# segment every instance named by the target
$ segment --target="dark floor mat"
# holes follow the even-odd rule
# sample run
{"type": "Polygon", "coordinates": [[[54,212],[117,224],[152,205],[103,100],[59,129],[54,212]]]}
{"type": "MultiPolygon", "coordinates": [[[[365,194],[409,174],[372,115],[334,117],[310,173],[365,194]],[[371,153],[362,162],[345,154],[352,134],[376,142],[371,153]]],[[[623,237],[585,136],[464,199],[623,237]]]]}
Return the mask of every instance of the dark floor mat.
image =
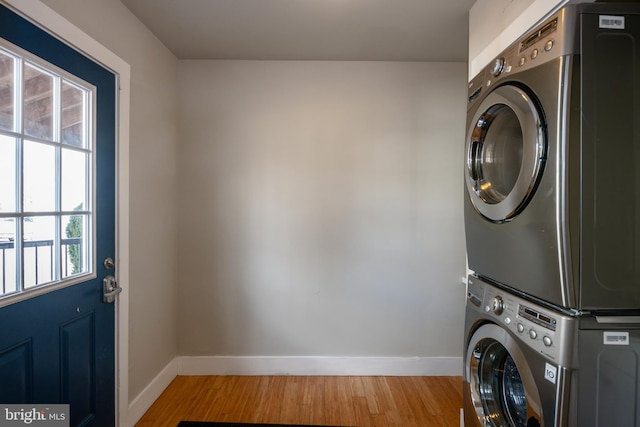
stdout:
{"type": "Polygon", "coordinates": [[[214,422],[207,422],[185,421],[181,421],[177,427],[338,427],[336,426],[314,426],[310,425],[288,424],[264,424],[242,423],[214,422]]]}

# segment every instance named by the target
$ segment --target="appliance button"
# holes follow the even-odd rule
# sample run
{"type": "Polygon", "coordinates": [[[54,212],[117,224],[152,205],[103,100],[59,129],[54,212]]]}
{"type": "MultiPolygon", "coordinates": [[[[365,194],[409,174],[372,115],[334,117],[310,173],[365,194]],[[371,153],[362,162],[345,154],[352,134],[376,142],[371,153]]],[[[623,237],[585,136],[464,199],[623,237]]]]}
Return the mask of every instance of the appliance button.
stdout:
{"type": "Polygon", "coordinates": [[[543,338],[543,342],[545,346],[550,347],[552,344],[552,339],[548,336],[545,335],[543,338]]]}
{"type": "Polygon", "coordinates": [[[511,319],[510,317],[506,317],[504,320],[505,324],[509,325],[511,323],[511,319]]]}
{"type": "Polygon", "coordinates": [[[530,329],[529,332],[529,337],[532,339],[536,339],[538,335],[536,331],[534,329],[530,329]]]}
{"type": "Polygon", "coordinates": [[[518,65],[521,66],[523,66],[525,64],[526,60],[527,59],[523,56],[524,57],[520,57],[518,65]]]}
{"type": "Polygon", "coordinates": [[[554,44],[554,40],[549,40],[545,43],[544,50],[548,52],[549,51],[553,48],[554,44]]]}
{"type": "Polygon", "coordinates": [[[521,333],[523,333],[525,329],[524,325],[522,323],[518,323],[516,327],[518,332],[521,333]]]}
{"type": "Polygon", "coordinates": [[[537,48],[535,49],[531,52],[530,57],[532,60],[537,58],[537,57],[539,53],[538,49],[537,48]]]}

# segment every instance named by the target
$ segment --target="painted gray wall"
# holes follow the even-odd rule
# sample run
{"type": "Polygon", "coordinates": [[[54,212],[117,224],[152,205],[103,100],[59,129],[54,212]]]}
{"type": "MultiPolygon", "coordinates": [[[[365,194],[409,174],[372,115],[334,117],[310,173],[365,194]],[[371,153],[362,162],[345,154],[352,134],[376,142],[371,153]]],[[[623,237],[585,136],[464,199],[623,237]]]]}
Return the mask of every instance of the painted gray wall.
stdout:
{"type": "Polygon", "coordinates": [[[462,156],[464,135],[466,63],[434,63],[235,61],[180,61],[178,66],[179,164],[179,355],[398,356],[460,356],[462,347],[464,288],[459,282],[465,271],[462,208],[462,156]]]}
{"type": "Polygon", "coordinates": [[[177,232],[176,187],[177,182],[176,157],[177,140],[176,131],[176,77],[177,60],[139,21],[120,1],[106,0],[44,0],[43,2],[131,65],[130,176],[130,283],[126,284],[130,291],[129,396],[135,398],[176,355],[176,295],[177,269],[176,252],[177,232]]]}
{"type": "MultiPolygon", "coordinates": [[[[473,58],[482,51],[485,47],[491,43],[514,21],[536,0],[521,0],[517,1],[509,0],[476,0],[470,11],[469,24],[470,42],[469,40],[469,57],[473,58]]],[[[528,29],[523,27],[520,31],[524,32],[528,29]]],[[[536,16],[536,20],[542,17],[536,16]]],[[[512,39],[506,42],[511,43],[512,39]]]]}
{"type": "Polygon", "coordinates": [[[459,158],[462,149],[466,64],[285,62],[180,62],[119,2],[111,0],[44,0],[43,2],[131,64],[131,215],[129,397],[135,398],[176,355],[222,355],[461,356],[464,289],[458,282],[465,269],[461,203],[462,174],[459,158]]]}

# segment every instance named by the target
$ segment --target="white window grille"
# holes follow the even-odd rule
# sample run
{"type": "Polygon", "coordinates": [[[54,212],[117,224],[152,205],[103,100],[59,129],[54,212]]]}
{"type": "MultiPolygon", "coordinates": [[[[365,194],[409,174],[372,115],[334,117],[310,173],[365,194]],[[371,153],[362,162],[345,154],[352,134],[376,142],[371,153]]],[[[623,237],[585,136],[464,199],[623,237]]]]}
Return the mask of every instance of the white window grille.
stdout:
{"type": "Polygon", "coordinates": [[[40,293],[34,291],[46,288],[54,289],[79,282],[94,274],[94,196],[93,181],[95,142],[93,125],[94,117],[95,87],[0,39],[0,302],[18,298],[22,299],[40,293]]]}

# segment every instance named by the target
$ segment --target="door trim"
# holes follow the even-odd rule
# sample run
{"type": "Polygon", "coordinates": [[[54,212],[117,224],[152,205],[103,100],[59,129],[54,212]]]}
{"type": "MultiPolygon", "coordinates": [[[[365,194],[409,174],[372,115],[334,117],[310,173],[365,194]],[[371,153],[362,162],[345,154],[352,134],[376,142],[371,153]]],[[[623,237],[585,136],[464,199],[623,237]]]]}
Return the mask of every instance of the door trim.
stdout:
{"type": "Polygon", "coordinates": [[[30,21],[102,65],[116,74],[116,84],[118,85],[116,121],[117,125],[116,140],[116,239],[117,279],[123,290],[116,302],[115,348],[116,368],[115,388],[116,424],[122,426],[129,426],[128,360],[129,286],[129,162],[130,94],[130,65],[97,41],[38,0],[0,0],[2,4],[26,18],[30,21]]]}

